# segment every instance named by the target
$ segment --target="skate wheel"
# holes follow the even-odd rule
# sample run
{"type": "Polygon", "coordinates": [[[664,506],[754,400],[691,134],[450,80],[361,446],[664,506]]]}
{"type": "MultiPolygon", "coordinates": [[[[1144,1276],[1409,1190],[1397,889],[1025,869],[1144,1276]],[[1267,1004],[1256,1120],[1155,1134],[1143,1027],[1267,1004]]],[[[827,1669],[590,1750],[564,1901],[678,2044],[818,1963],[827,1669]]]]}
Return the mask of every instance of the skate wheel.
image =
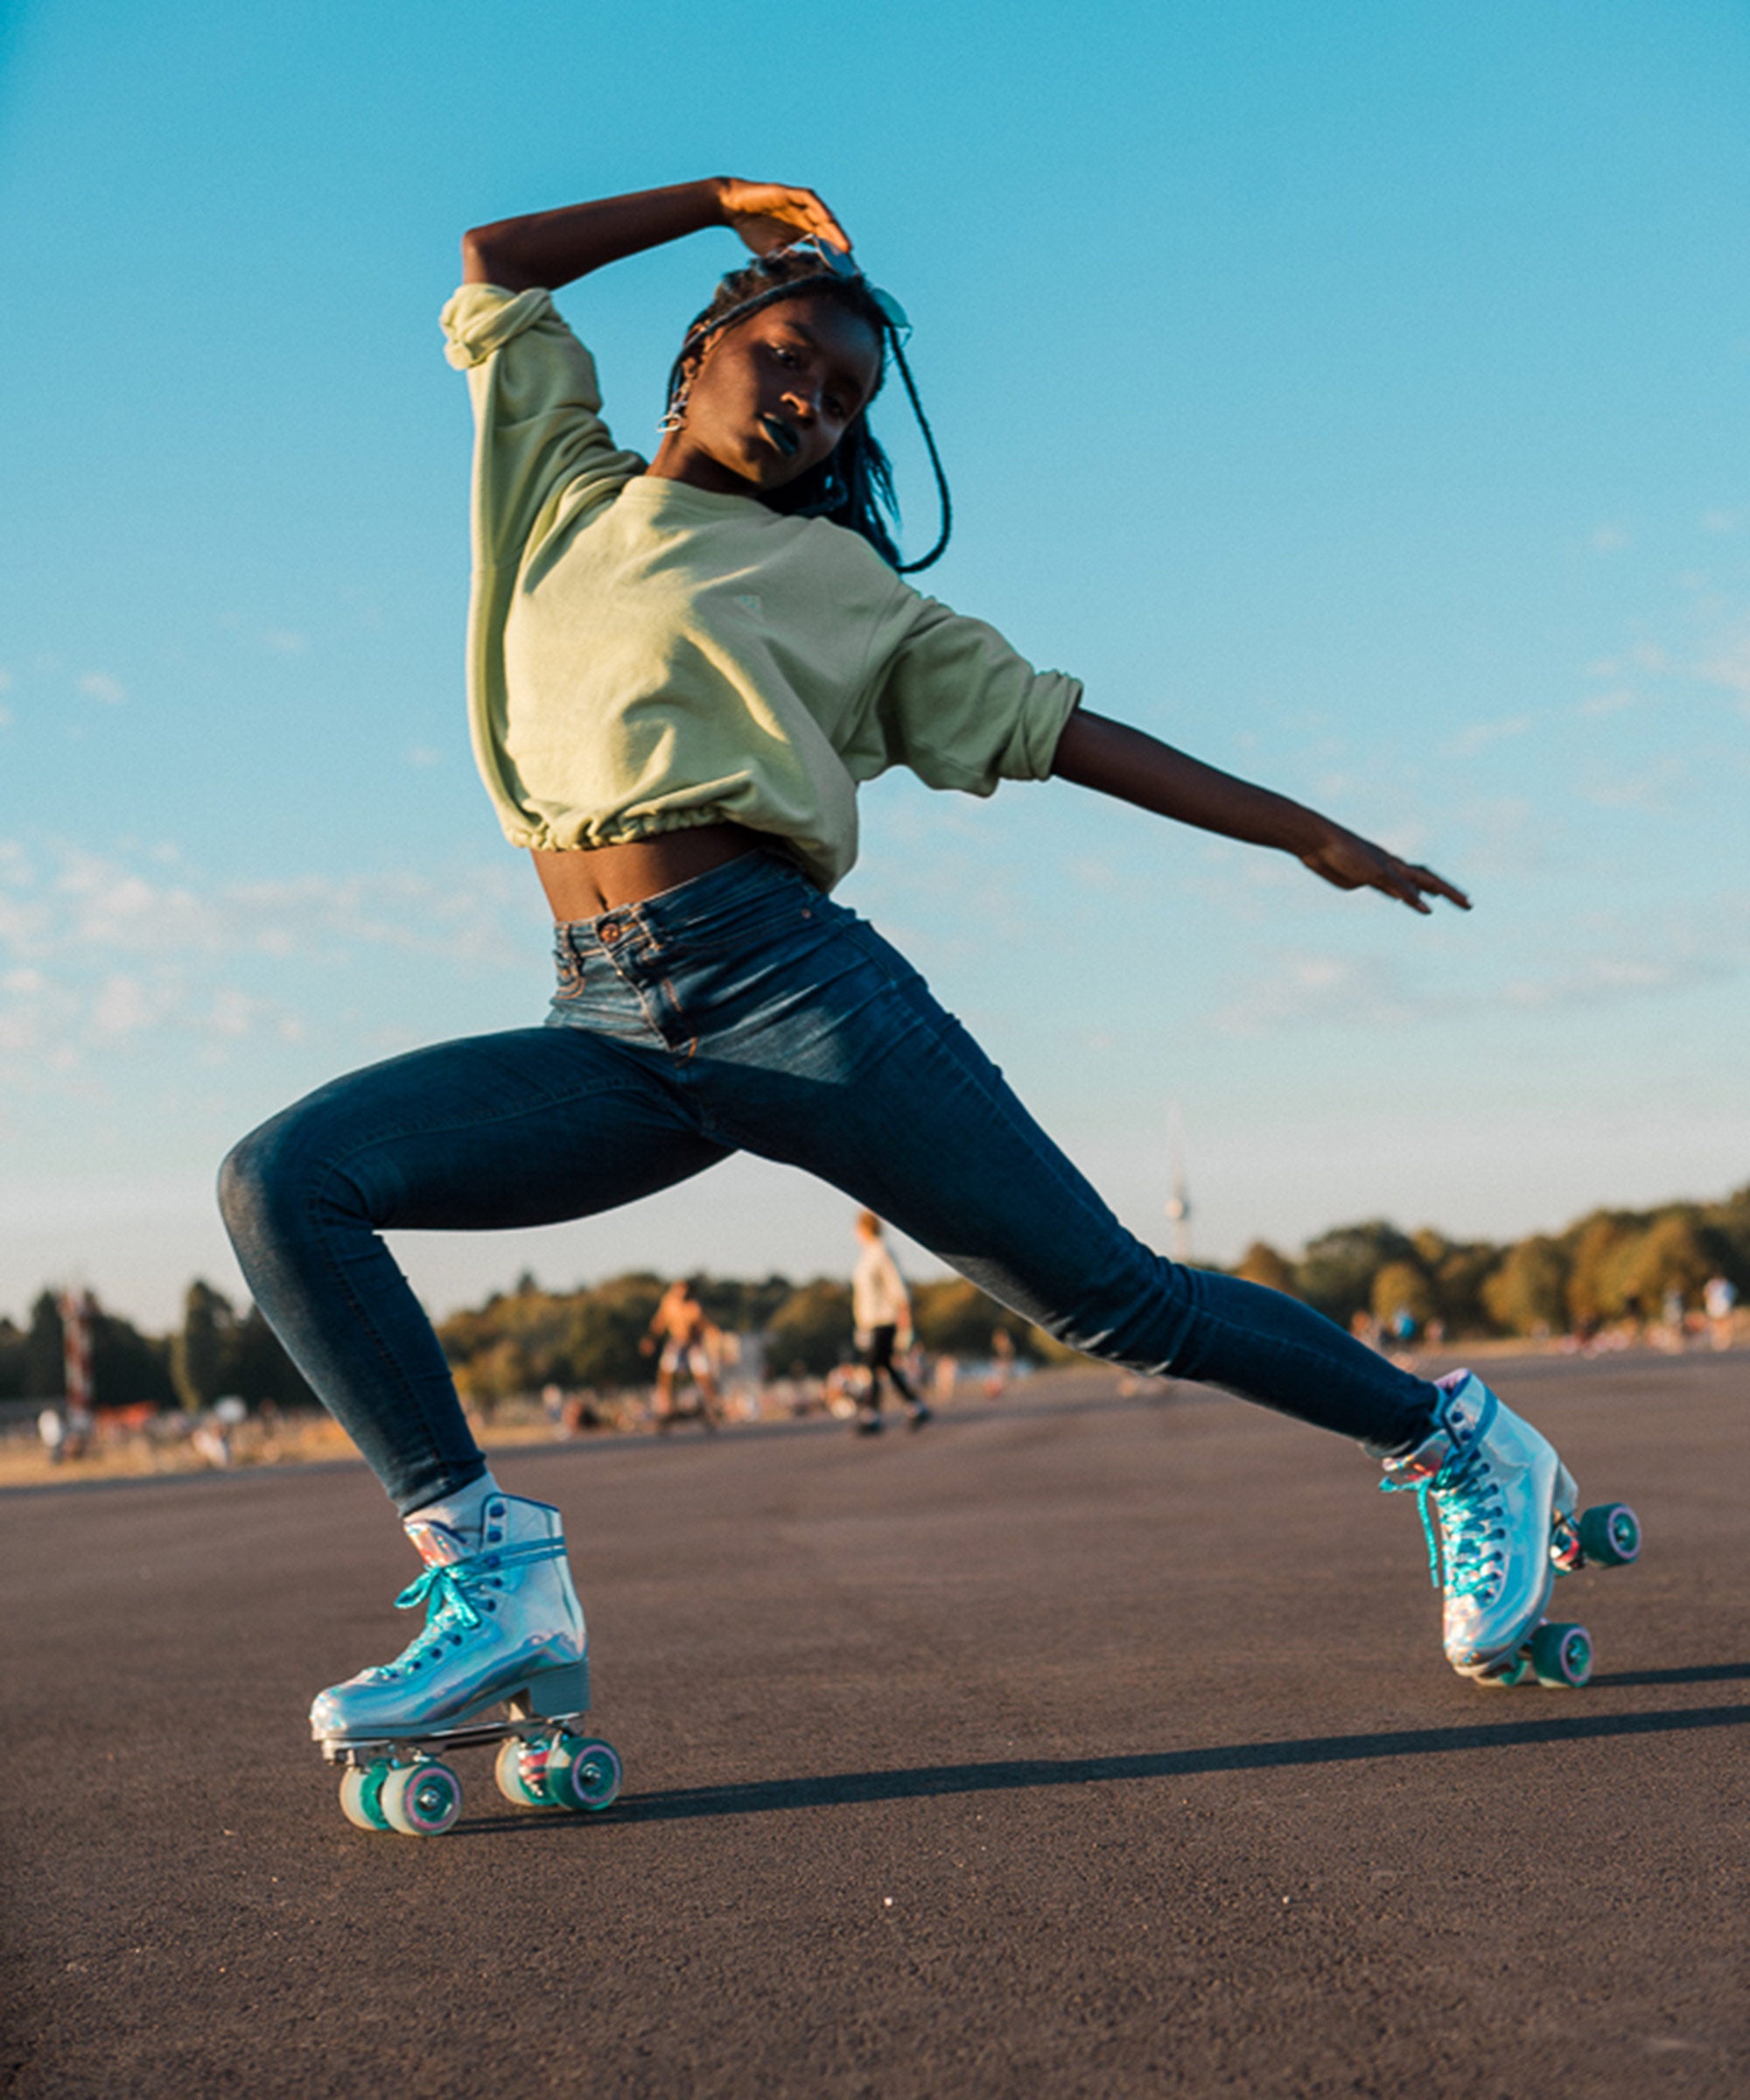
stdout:
{"type": "Polygon", "coordinates": [[[381,1805],[389,1828],[410,1837],[429,1837],[442,1834],[457,1820],[461,1806],[461,1788],[456,1774],[442,1762],[429,1760],[390,1770],[382,1785],[381,1805]]]}
{"type": "Polygon", "coordinates": [[[1510,1689],[1522,1685],[1532,1673],[1533,1665],[1530,1656],[1520,1650],[1503,1666],[1478,1679],[1480,1684],[1510,1689]]]}
{"type": "Polygon", "coordinates": [[[340,1790],[340,1805],[347,1820],[360,1830],[382,1832],[390,1827],[381,1804],[381,1790],[391,1768],[381,1760],[367,1768],[350,1767],[343,1773],[340,1790]]]}
{"type": "Polygon", "coordinates": [[[1578,1522],[1580,1543],[1587,1561],[1607,1566],[1629,1564],[1638,1558],[1642,1544],[1641,1528],[1633,1509],[1625,1504],[1598,1505],[1585,1511],[1578,1522]]]}
{"type": "Polygon", "coordinates": [[[1550,1623],[1536,1628],[1530,1642],[1530,1662],[1540,1684],[1551,1688],[1580,1688],[1589,1681],[1592,1668],[1592,1648],[1586,1628],[1576,1624],[1550,1623]]]}
{"type": "Polygon", "coordinates": [[[619,1755],[605,1742],[562,1734],[548,1751],[544,1785],[547,1801],[558,1807],[596,1813],[610,1806],[620,1792],[623,1773],[619,1755]]]}
{"type": "Polygon", "coordinates": [[[526,1807],[552,1806],[546,1793],[544,1781],[548,1752],[543,1746],[509,1737],[501,1745],[495,1761],[494,1777],[502,1797],[514,1804],[526,1807]]]}

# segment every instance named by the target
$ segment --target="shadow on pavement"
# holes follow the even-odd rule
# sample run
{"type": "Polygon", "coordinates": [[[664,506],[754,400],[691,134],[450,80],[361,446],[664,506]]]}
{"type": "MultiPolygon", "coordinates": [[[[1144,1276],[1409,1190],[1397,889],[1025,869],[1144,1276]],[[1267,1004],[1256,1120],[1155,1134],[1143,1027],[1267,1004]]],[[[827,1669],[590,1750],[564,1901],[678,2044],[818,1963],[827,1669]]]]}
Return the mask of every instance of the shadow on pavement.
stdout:
{"type": "Polygon", "coordinates": [[[1693,1683],[1750,1680],[1750,1662],[1688,1666],[1655,1670],[1600,1674],[1591,1679],[1592,1688],[1628,1687],[1693,1683]]]}
{"type": "MultiPolygon", "coordinates": [[[[1459,1727],[1304,1739],[1158,1753],[1057,1760],[1019,1760],[755,1782],[634,1796],[620,1802],[605,1821],[658,1822],[1110,1782],[1182,1777],[1216,1772],[1258,1770],[1617,1738],[1750,1725],[1750,1704],[1638,1713],[1583,1715],[1459,1727]]],[[[1599,1682],[1628,1684],[1750,1676],[1750,1663],[1624,1675],[1599,1682]]],[[[555,1827],[546,1816],[519,1817],[464,1824],[457,1834],[482,1835],[555,1827]]]]}

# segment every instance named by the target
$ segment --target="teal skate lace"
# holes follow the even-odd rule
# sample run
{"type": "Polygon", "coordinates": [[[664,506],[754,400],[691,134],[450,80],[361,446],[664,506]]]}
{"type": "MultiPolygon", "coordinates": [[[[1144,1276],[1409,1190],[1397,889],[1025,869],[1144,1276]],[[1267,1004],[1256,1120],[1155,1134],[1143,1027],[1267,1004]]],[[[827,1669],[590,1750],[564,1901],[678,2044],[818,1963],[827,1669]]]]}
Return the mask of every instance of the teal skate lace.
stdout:
{"type": "Polygon", "coordinates": [[[495,1601],[478,1594],[500,1586],[503,1572],[564,1557],[564,1539],[548,1539],[472,1556],[450,1564],[432,1564],[395,1600],[397,1609],[414,1609],[424,1604],[428,1609],[427,1625],[388,1669],[416,1668],[437,1659],[446,1643],[458,1643],[464,1634],[482,1624],[482,1611],[496,1610],[495,1601]]]}
{"type": "Polygon", "coordinates": [[[1445,1586],[1450,1594],[1464,1597],[1489,1590],[1498,1578],[1504,1560],[1499,1545],[1506,1537],[1502,1491],[1492,1474],[1485,1455],[1486,1433],[1500,1403],[1489,1392],[1474,1430],[1462,1446],[1454,1447],[1434,1478],[1416,1482],[1387,1479],[1379,1484],[1382,1492],[1415,1491],[1428,1550],[1431,1585],[1442,1588],[1441,1548],[1445,1555],[1445,1586]],[[1438,1507],[1438,1528],[1429,1505],[1431,1494],[1438,1507]]]}

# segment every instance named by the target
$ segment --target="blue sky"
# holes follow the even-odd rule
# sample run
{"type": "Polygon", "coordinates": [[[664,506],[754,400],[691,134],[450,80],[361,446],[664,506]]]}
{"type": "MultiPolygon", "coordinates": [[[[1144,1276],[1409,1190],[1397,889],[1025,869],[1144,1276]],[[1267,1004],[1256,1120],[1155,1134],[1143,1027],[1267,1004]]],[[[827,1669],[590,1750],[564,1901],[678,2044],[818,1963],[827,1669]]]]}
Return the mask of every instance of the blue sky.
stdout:
{"type": "MultiPolygon", "coordinates": [[[[1133,1226],[1159,1235],[1169,1102],[1183,1110],[1198,1247],[1216,1257],[1375,1213],[1497,1237],[1560,1223],[1589,1204],[1722,1192],[1749,1179],[1750,483],[1741,437],[1750,363],[1750,18],[1738,4],[1218,4],[970,7],[795,11],[571,5],[150,9],[115,0],[64,0],[0,16],[0,218],[10,262],[0,617],[0,1312],[76,1273],[120,1309],[161,1322],[194,1271],[234,1284],[208,1189],[228,1142],[334,1072],[423,1041],[540,1018],[548,943],[534,878],[498,837],[467,755],[460,707],[468,416],[435,328],[469,222],[712,172],[812,183],[915,319],[913,359],[954,480],[959,531],[929,587],[1088,682],[1090,704],[1324,808],[1471,886],[1478,909],[1433,920],[1325,890],[1294,866],[1043,786],[975,803],[889,779],[864,794],[864,859],[841,892],[906,946],[1133,1226]]],[[[618,1218],[506,1239],[402,1239],[397,1250],[436,1308],[472,1299],[525,1266],[561,1284],[639,1264],[810,1272],[849,1259],[844,1200],[779,1170],[741,1163],[618,1218]]],[[[617,434],[648,448],[676,333],[735,252],[720,234],[627,263],[564,298],[598,355],[617,434]]],[[[882,403],[917,546],[931,526],[928,480],[897,404],[882,403]]]]}

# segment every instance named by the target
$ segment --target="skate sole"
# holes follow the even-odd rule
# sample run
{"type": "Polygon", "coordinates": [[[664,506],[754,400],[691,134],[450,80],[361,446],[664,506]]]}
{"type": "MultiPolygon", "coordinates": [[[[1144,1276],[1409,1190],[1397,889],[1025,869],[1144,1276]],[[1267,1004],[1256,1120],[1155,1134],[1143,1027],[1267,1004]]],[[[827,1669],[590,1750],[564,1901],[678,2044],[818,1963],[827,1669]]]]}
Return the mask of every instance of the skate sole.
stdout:
{"type": "Polygon", "coordinates": [[[312,1733],[327,1762],[353,1762],[364,1752],[410,1745],[484,1743],[525,1732],[536,1724],[548,1727],[579,1719],[591,1707],[588,1658],[544,1673],[517,1686],[501,1687],[442,1718],[326,1735],[312,1733]],[[509,1709],[505,1718],[490,1720],[482,1718],[500,1705],[509,1709]]]}

